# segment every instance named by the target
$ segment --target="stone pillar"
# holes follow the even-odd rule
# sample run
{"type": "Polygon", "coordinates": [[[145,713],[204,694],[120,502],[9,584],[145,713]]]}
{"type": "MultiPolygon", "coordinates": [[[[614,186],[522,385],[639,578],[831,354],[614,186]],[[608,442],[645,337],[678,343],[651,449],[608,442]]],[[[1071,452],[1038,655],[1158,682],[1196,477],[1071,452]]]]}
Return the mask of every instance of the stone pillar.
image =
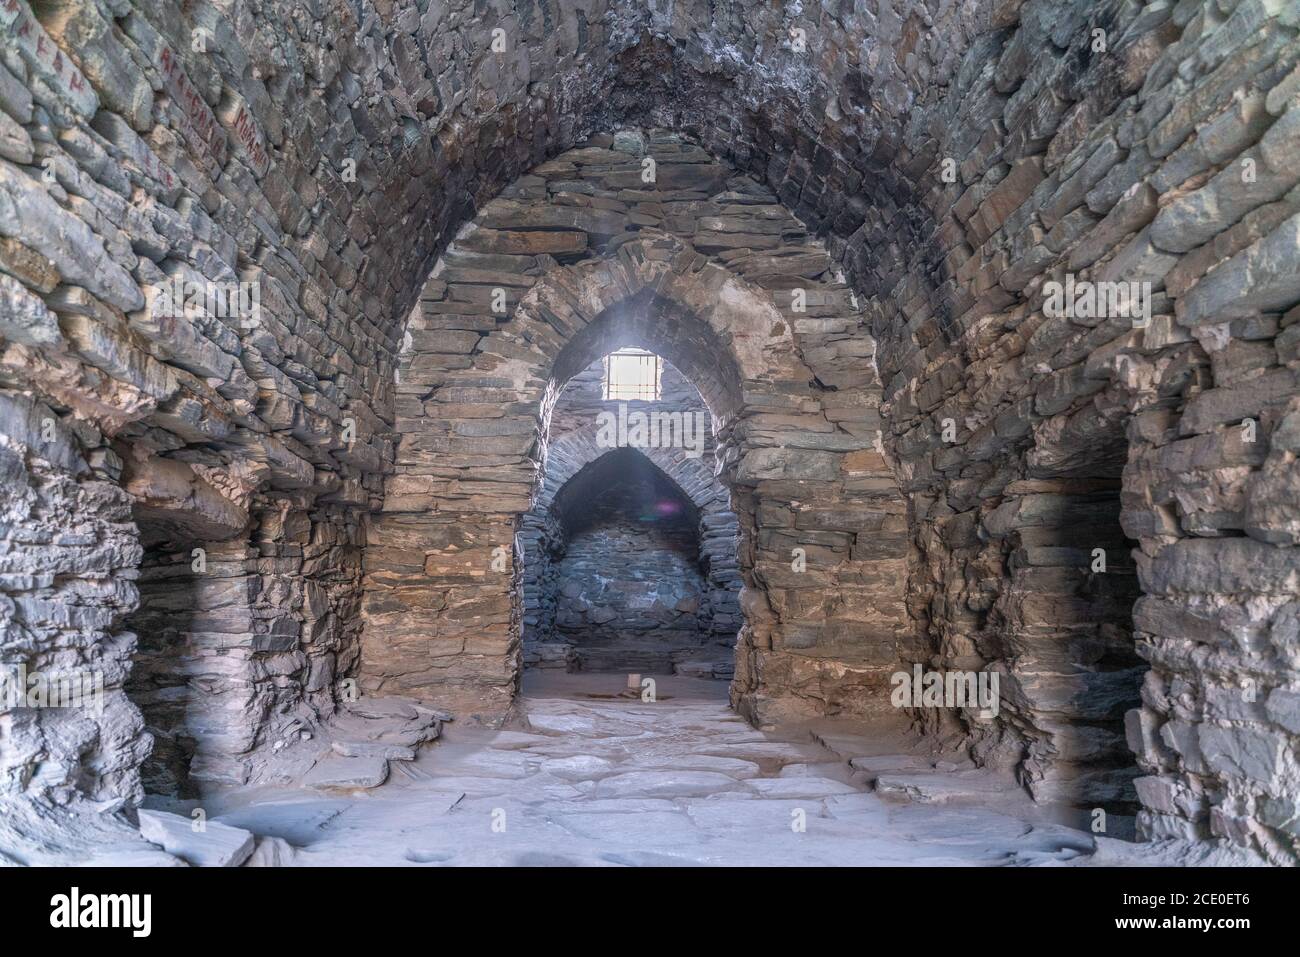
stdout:
{"type": "Polygon", "coordinates": [[[151,746],[140,713],[123,691],[136,639],[121,623],[138,599],[133,579],[141,551],[131,519],[131,499],[116,483],[120,464],[94,426],[59,416],[48,407],[20,393],[0,389],[0,485],[5,489],[3,518],[0,525],[0,661],[7,682],[0,700],[0,800],[30,800],[49,806],[111,808],[138,802],[143,795],[139,767],[151,746]]]}
{"type": "Polygon", "coordinates": [[[1145,775],[1135,781],[1143,806],[1138,822],[1140,835],[1149,839],[1226,839],[1241,846],[1260,849],[1277,863],[1294,863],[1297,822],[1295,744],[1300,728],[1300,695],[1295,691],[1300,628],[1300,511],[1295,459],[1300,450],[1300,399],[1281,397],[1257,417],[1238,421],[1234,390],[1220,386],[1199,393],[1182,417],[1181,437],[1162,445],[1142,443],[1126,498],[1125,524],[1144,537],[1138,568],[1144,592],[1133,610],[1139,650],[1152,666],[1142,687],[1142,705],[1127,715],[1127,738],[1145,775]],[[1245,530],[1246,536],[1213,534],[1202,524],[1202,537],[1178,534],[1202,516],[1245,530]],[[1200,478],[1209,471],[1246,480],[1209,485],[1200,478]],[[1177,517],[1175,495],[1203,509],[1177,517]]]}
{"type": "Polygon", "coordinates": [[[772,448],[762,444],[748,451],[735,471],[733,496],[741,531],[741,568],[746,580],[740,601],[744,617],[732,703],[756,723],[766,726],[823,715],[891,716],[889,675],[896,670],[911,628],[903,598],[907,575],[907,537],[903,504],[882,457],[869,447],[843,451],[815,448],[818,444],[847,445],[840,437],[820,439],[812,427],[807,434],[781,437],[808,447],[772,448]]]}
{"type": "Polygon", "coordinates": [[[364,692],[407,694],[433,702],[463,720],[497,721],[509,707],[519,680],[519,613],[516,590],[515,516],[486,513],[440,512],[433,514],[383,514],[371,520],[365,557],[366,589],[361,660],[361,686],[364,692]]]}

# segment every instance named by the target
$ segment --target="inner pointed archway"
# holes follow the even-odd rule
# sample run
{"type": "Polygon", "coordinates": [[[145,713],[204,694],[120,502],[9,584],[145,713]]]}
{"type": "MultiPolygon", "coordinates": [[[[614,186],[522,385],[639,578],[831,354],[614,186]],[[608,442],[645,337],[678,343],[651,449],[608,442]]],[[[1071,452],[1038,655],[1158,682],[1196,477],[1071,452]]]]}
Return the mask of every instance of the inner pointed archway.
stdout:
{"type": "Polygon", "coordinates": [[[635,186],[626,173],[641,168],[639,153],[583,149],[538,170],[553,186],[523,189],[490,204],[458,237],[435,268],[408,325],[397,383],[399,445],[382,512],[370,522],[361,677],[365,691],[410,693],[433,700],[466,717],[494,720],[507,710],[519,683],[527,581],[518,535],[540,492],[554,439],[551,425],[563,386],[603,356],[630,345],[662,357],[696,386],[712,417],[718,478],[728,490],[740,534],[734,574],[744,583],[737,605],[744,611],[732,689],[732,704],[757,723],[889,709],[888,680],[911,628],[902,596],[907,576],[906,508],[881,453],[879,383],[861,314],[827,252],[767,191],[742,177],[720,178],[716,167],[659,159],[664,185],[635,186]]]}
{"type": "Polygon", "coordinates": [[[697,390],[675,367],[649,352],[621,350],[597,361],[567,383],[551,415],[545,475],[535,503],[521,522],[524,667],[576,671],[615,670],[729,679],[734,675],[736,638],[740,625],[738,553],[739,529],[728,491],[717,478],[709,414],[697,390]]]}
{"type": "Polygon", "coordinates": [[[557,594],[554,637],[572,648],[571,670],[675,673],[674,663],[695,656],[711,635],[707,581],[699,565],[698,517],[692,504],[649,460],[632,448],[614,449],[587,466],[562,489],[555,504],[565,543],[556,566],[557,594]]]}

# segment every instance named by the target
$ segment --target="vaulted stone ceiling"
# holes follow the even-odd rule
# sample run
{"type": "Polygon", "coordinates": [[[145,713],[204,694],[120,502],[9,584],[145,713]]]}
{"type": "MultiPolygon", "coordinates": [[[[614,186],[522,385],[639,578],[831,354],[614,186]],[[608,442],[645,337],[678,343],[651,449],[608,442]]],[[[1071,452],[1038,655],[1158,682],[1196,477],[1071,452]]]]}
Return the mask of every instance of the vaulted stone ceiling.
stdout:
{"type": "Polygon", "coordinates": [[[813,700],[854,715],[881,703],[865,682],[831,680],[855,655],[823,653],[876,594],[889,622],[879,661],[1000,671],[1009,687],[999,720],[923,712],[928,731],[961,733],[979,764],[1011,770],[1039,800],[1140,809],[1144,837],[1229,841],[1275,860],[1294,859],[1296,807],[1297,300],[1300,14],[1288,0],[873,2],[788,6],[723,3],[168,2],[163,0],[0,0],[0,415],[6,496],[5,657],[36,669],[83,662],[108,676],[102,715],[12,717],[0,756],[5,794],[56,806],[135,803],[150,735],[162,742],[154,782],[241,783],[265,774],[268,749],[336,713],[342,681],[387,681],[365,622],[406,619],[385,650],[422,663],[406,691],[448,677],[496,712],[514,693],[518,624],[510,587],[440,568],[434,553],[498,548],[530,504],[557,389],[622,335],[657,336],[721,419],[719,463],[742,518],[749,626],[736,695],[766,707],[813,700]],[[610,149],[614,130],[646,136],[664,171],[652,200],[599,164],[563,160],[573,148],[610,149]],[[1146,284],[1145,314],[1059,313],[1050,290],[1077,277],[1086,282],[1146,284]],[[255,323],[200,305],[154,309],[173,281],[251,283],[261,298],[255,323]],[[816,595],[776,576],[776,556],[796,543],[825,545],[835,580],[816,595]],[[511,431],[474,433],[492,398],[470,393],[516,360],[511,431]],[[759,228],[735,246],[737,206],[777,209],[779,269],[759,228]],[[771,426],[773,397],[824,423],[771,426]],[[512,314],[498,325],[489,298],[504,272],[512,314]],[[790,454],[783,431],[836,444],[790,454]],[[475,277],[465,254],[515,257],[475,277]],[[570,312],[554,307],[586,282],[591,296],[570,312]],[[796,625],[812,607],[828,625],[811,635],[796,625]],[[608,318],[637,294],[631,327],[608,318]],[[429,627],[454,651],[430,654],[429,627]],[[476,251],[488,232],[507,245],[476,251]]]}

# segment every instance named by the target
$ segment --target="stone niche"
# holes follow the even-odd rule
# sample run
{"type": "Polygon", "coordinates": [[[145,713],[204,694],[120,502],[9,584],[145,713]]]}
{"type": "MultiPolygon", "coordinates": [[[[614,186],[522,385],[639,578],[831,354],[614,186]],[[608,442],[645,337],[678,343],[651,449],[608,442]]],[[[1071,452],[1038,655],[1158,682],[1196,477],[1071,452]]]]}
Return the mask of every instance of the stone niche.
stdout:
{"type": "Polygon", "coordinates": [[[604,400],[604,364],[599,360],[570,380],[554,406],[544,481],[536,502],[521,521],[524,662],[528,667],[562,667],[574,670],[619,670],[729,678],[734,672],[734,646],[740,625],[737,521],[725,489],[716,477],[711,417],[699,394],[677,369],[662,360],[661,391],[656,401],[604,400]],[[657,412],[666,426],[637,447],[616,447],[618,419],[647,422],[657,412]]]}
{"type": "Polygon", "coordinates": [[[255,490],[237,474],[184,466],[159,458],[137,460],[124,448],[124,485],[134,498],[132,513],[143,550],[136,581],[140,602],[124,623],[137,637],[136,660],[124,690],[141,711],[153,745],[141,770],[144,787],[154,793],[191,797],[214,785],[238,785],[263,778],[274,752],[335,713],[336,682],[355,662],[358,630],[357,587],[360,571],[360,521],[347,510],[324,506],[308,510],[300,497],[255,490]]]}
{"type": "Polygon", "coordinates": [[[370,693],[419,693],[471,719],[497,720],[514,697],[529,629],[557,632],[561,600],[548,598],[547,548],[535,547],[531,573],[528,548],[555,536],[545,515],[552,473],[590,462],[590,441],[566,430],[583,414],[586,370],[615,349],[632,346],[658,354],[695,388],[710,414],[717,488],[704,480],[709,470],[675,448],[651,459],[700,509],[712,591],[742,588],[708,630],[739,627],[732,692],[737,707],[760,724],[825,715],[864,715],[889,709],[888,677],[915,636],[902,599],[907,577],[906,506],[883,455],[874,347],[854,299],[824,247],[764,188],[671,132],[622,130],[546,162],[483,208],[436,263],[411,314],[398,369],[397,451],[381,511],[369,524],[361,684],[370,693]],[[734,515],[738,546],[727,547],[734,515]],[[641,180],[652,160],[657,180],[641,180]]]}
{"type": "Polygon", "coordinates": [[[707,582],[699,567],[698,520],[692,505],[639,454],[630,450],[611,453],[587,468],[594,474],[579,474],[567,488],[575,501],[556,503],[565,518],[565,545],[556,566],[556,637],[573,643],[576,670],[617,670],[669,673],[681,654],[697,651],[712,634],[707,582]]]}

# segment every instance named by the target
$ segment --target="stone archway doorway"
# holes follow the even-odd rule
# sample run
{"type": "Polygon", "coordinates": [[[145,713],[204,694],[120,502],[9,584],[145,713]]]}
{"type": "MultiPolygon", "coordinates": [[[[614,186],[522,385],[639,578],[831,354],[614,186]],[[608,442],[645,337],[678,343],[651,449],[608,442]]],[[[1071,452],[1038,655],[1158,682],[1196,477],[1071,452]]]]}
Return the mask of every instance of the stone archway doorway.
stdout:
{"type": "Polygon", "coordinates": [[[650,354],[643,357],[653,381],[632,400],[606,357],[569,381],[551,414],[544,476],[534,504],[521,522],[524,667],[543,670],[608,671],[730,679],[734,674],[737,635],[740,627],[739,527],[728,490],[716,475],[715,448],[708,409],[691,383],[670,364],[650,354]]]}
{"type": "MultiPolygon", "coordinates": [[[[468,718],[493,719],[507,710],[517,689],[524,608],[516,532],[534,500],[547,455],[551,417],[564,385],[604,355],[629,345],[662,356],[692,382],[712,413],[720,477],[731,491],[740,532],[737,566],[744,617],[731,698],[737,709],[760,725],[830,714],[864,715],[888,707],[888,681],[907,622],[902,593],[906,579],[905,507],[880,452],[879,420],[869,392],[877,386],[870,350],[841,348],[835,330],[862,324],[825,251],[774,217],[780,205],[759,205],[759,220],[790,232],[793,248],[739,262],[735,256],[707,256],[662,230],[612,243],[616,217],[584,208],[520,209],[516,200],[501,200],[463,231],[433,275],[408,328],[398,383],[400,440],[381,515],[370,521],[361,680],[365,693],[415,693],[468,718]],[[572,261],[564,266],[551,254],[518,255],[539,243],[572,261]],[[511,254],[486,254],[485,248],[510,248],[511,254]]],[[[738,183],[726,200],[742,213],[759,198],[738,183]]]]}

